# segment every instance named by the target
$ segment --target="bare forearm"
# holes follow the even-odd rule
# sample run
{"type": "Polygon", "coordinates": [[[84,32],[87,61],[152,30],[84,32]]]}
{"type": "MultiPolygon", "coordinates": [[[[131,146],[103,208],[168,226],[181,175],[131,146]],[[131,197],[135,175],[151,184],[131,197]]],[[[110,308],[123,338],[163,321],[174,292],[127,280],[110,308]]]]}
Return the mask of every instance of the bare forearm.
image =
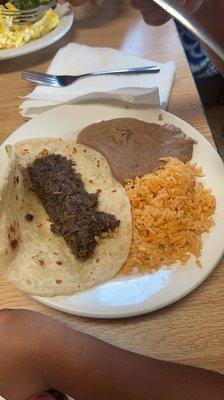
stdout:
{"type": "Polygon", "coordinates": [[[123,400],[148,400],[150,395],[150,400],[197,400],[201,398],[205,400],[223,400],[224,386],[224,376],[200,369],[163,362],[125,351],[100,341],[92,337],[68,330],[62,327],[61,336],[57,330],[57,335],[51,342],[52,347],[49,351],[47,364],[51,358],[49,385],[78,399],[112,400],[119,398],[123,400]]]}

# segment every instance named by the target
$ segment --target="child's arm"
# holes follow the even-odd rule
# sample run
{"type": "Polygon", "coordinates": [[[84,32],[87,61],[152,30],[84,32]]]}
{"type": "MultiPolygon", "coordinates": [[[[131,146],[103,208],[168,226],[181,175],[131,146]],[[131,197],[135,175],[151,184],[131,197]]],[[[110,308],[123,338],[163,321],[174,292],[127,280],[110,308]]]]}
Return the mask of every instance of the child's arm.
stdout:
{"type": "Polygon", "coordinates": [[[39,314],[26,311],[2,311],[0,315],[0,340],[1,344],[0,361],[0,394],[8,396],[9,400],[25,400],[35,393],[40,392],[52,387],[79,400],[115,400],[119,399],[126,400],[196,400],[200,399],[207,400],[223,400],[224,392],[224,376],[211,372],[195,368],[159,361],[120,349],[109,345],[90,336],[73,331],[39,314]]]}

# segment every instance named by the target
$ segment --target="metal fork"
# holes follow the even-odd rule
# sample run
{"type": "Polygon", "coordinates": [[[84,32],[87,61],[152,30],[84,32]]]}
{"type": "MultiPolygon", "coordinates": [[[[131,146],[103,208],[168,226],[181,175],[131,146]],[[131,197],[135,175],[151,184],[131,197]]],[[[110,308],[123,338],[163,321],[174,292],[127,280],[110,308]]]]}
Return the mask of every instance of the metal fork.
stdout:
{"type": "Polygon", "coordinates": [[[211,49],[224,61],[224,50],[213,38],[203,27],[188,11],[175,0],[152,0],[162,8],[190,31],[199,39],[211,49]]]}
{"type": "Polygon", "coordinates": [[[105,75],[134,74],[157,73],[161,70],[158,66],[153,65],[153,66],[140,67],[136,68],[131,68],[114,70],[104,71],[100,71],[73,76],[67,75],[53,75],[31,71],[22,71],[22,79],[29,81],[39,84],[47,86],[58,87],[63,87],[67,86],[71,84],[79,79],[84,78],[95,76],[105,75]]]}
{"type": "Polygon", "coordinates": [[[51,8],[55,8],[57,4],[57,0],[50,0],[52,1],[48,4],[44,5],[40,5],[40,6],[35,8],[24,10],[9,10],[5,9],[5,8],[1,10],[1,14],[5,17],[10,16],[8,17],[13,17],[13,22],[14,24],[18,24],[33,23],[40,20],[46,12],[47,10],[51,8]]]}

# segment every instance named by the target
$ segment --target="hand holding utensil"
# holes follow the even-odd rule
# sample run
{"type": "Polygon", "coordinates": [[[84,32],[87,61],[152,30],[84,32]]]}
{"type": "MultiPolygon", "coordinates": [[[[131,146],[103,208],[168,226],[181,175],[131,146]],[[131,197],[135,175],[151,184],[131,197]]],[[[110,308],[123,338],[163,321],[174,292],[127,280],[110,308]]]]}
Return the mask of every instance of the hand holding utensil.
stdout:
{"type": "Polygon", "coordinates": [[[191,32],[200,40],[212,50],[224,61],[224,50],[217,42],[196,19],[196,18],[189,13],[177,0],[153,0],[156,4],[162,8],[184,26],[191,32]]]}

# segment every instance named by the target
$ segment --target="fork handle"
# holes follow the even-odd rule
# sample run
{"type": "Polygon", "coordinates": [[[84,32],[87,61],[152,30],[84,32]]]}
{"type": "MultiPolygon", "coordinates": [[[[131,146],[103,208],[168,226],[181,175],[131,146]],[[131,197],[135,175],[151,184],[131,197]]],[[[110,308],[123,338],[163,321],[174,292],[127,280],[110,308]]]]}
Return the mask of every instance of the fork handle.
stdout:
{"type": "Polygon", "coordinates": [[[110,75],[129,74],[137,74],[152,73],[156,73],[160,72],[160,67],[156,66],[147,66],[145,67],[130,68],[124,69],[120,69],[104,71],[93,72],[91,73],[83,74],[82,77],[98,76],[103,75],[110,75]]]}
{"type": "Polygon", "coordinates": [[[182,6],[175,0],[152,0],[162,8],[190,31],[200,40],[216,53],[224,61],[224,49],[213,38],[193,16],[182,6]]]}

